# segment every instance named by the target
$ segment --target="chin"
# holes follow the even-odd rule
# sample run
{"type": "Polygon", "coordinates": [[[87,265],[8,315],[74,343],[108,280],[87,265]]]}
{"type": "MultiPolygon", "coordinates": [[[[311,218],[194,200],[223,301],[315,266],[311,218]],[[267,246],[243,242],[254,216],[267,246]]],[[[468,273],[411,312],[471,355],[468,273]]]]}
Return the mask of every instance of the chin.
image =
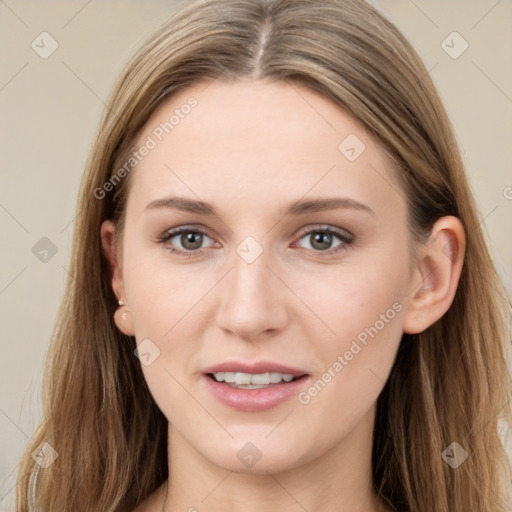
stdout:
{"type": "MultiPolygon", "coordinates": [[[[264,437],[269,434],[265,434],[260,437],[256,436],[244,436],[243,440],[239,437],[231,440],[221,449],[214,449],[212,453],[203,453],[203,456],[216,466],[235,473],[256,475],[275,474],[291,470],[315,458],[313,454],[308,455],[304,450],[304,444],[292,444],[276,437],[272,442],[264,437]],[[301,446],[301,452],[298,451],[297,446],[301,446]]],[[[212,451],[210,446],[208,451],[212,451]]]]}

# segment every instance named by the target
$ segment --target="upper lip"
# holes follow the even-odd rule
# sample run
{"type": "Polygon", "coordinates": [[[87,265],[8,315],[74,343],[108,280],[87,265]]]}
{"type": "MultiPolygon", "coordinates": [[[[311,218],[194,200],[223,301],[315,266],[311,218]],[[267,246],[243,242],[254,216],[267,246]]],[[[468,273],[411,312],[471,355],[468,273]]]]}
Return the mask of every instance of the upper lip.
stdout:
{"type": "Polygon", "coordinates": [[[290,374],[297,377],[309,374],[301,369],[287,366],[279,363],[268,361],[247,362],[241,361],[227,361],[209,367],[204,370],[204,374],[212,374],[220,372],[238,372],[252,374],[261,374],[275,372],[275,373],[290,374]]]}

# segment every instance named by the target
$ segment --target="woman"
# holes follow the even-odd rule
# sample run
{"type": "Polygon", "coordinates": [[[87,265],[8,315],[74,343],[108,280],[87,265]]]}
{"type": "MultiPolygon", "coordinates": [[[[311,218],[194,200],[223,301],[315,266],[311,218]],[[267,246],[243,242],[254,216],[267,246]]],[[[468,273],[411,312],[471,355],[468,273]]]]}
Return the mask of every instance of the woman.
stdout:
{"type": "Polygon", "coordinates": [[[488,251],[449,120],[422,61],[397,29],[373,8],[359,0],[212,0],[190,2],[148,40],[122,73],[107,104],[82,182],[69,280],[46,368],[44,418],[20,464],[17,510],[51,511],[294,510],[493,512],[508,510],[510,470],[498,433],[498,421],[508,419],[511,391],[506,358],[508,306],[488,251]]]}

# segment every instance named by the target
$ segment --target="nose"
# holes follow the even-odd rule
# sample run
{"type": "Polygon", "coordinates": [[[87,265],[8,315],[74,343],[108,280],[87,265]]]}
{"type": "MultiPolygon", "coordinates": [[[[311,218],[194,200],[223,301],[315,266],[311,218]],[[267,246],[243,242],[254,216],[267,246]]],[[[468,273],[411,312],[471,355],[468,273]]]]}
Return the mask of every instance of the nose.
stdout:
{"type": "Polygon", "coordinates": [[[235,252],[233,256],[233,264],[231,269],[222,281],[222,285],[217,291],[219,295],[219,305],[216,316],[217,325],[226,332],[241,339],[252,341],[273,336],[284,329],[289,320],[289,309],[290,293],[282,281],[276,275],[280,272],[268,261],[265,250],[256,260],[251,263],[247,262],[235,252]]]}

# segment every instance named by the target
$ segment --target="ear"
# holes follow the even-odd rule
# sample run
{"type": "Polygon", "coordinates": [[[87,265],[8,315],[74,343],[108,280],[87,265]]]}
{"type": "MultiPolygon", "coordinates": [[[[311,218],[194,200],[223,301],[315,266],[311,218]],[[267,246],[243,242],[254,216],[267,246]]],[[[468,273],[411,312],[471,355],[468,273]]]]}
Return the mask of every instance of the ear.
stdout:
{"type": "Polygon", "coordinates": [[[407,306],[404,317],[403,332],[410,334],[417,334],[425,330],[443,316],[452,304],[457,288],[463,265],[465,250],[465,234],[463,226],[460,220],[453,216],[447,216],[439,219],[434,225],[430,236],[426,244],[419,244],[417,251],[417,259],[413,273],[413,282],[417,283],[411,293],[412,297],[407,306]]]}
{"type": "MultiPolygon", "coordinates": [[[[101,228],[101,238],[103,250],[106,258],[109,264],[111,283],[112,289],[118,299],[122,299],[125,303],[127,302],[125,293],[121,262],[119,258],[118,244],[117,244],[115,224],[112,221],[108,220],[102,223],[101,228]]],[[[130,336],[134,335],[133,325],[128,307],[125,305],[117,309],[114,315],[114,320],[119,330],[125,334],[130,336]]]]}
{"type": "Polygon", "coordinates": [[[102,223],[101,228],[101,238],[103,250],[109,264],[112,289],[118,299],[125,299],[124,287],[120,262],[118,258],[118,249],[117,245],[115,224],[112,221],[108,220],[102,223]]]}

